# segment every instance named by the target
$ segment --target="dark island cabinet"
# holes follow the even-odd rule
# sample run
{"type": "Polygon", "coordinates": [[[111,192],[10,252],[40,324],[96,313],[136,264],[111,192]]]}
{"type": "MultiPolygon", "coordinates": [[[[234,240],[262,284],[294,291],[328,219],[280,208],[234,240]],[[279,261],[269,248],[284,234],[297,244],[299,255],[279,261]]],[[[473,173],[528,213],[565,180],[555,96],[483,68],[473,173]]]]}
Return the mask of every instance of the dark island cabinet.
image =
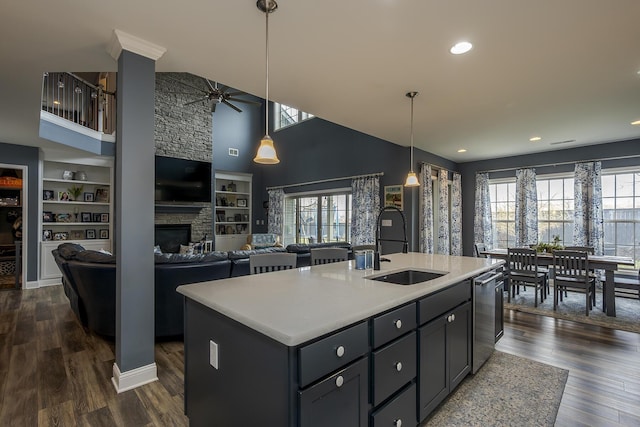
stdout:
{"type": "Polygon", "coordinates": [[[419,314],[422,325],[419,329],[418,360],[418,383],[419,421],[424,420],[458,385],[471,370],[472,354],[471,349],[472,335],[471,287],[469,282],[463,282],[434,295],[421,300],[419,314]],[[433,313],[441,313],[435,317],[433,313]]]}
{"type": "Polygon", "coordinates": [[[366,427],[368,418],[368,359],[365,357],[333,375],[299,392],[300,427],[366,427]]]}

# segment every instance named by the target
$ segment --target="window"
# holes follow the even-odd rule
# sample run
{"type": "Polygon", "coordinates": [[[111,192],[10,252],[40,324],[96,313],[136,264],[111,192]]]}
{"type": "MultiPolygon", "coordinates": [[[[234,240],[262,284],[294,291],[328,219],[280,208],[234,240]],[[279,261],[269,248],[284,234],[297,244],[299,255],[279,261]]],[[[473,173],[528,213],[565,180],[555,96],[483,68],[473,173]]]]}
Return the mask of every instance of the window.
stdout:
{"type": "Polygon", "coordinates": [[[489,184],[491,204],[493,236],[493,247],[507,248],[515,246],[515,179],[508,182],[497,182],[489,184]]]}
{"type": "Polygon", "coordinates": [[[299,110],[293,107],[288,106],[283,104],[274,103],[275,111],[275,124],[274,129],[277,130],[300,122],[310,118],[315,117],[313,115],[299,110]]]}
{"type": "Polygon", "coordinates": [[[640,267],[640,172],[605,172],[602,177],[602,196],[604,225],[605,255],[611,255],[633,257],[636,261],[636,268],[640,267]]]}
{"type": "Polygon", "coordinates": [[[334,193],[310,194],[285,197],[284,228],[283,242],[285,246],[294,243],[313,243],[339,241],[350,241],[351,194],[349,189],[334,193]]]}
{"type": "Polygon", "coordinates": [[[573,244],[574,191],[574,181],[573,177],[547,178],[538,177],[536,181],[538,209],[538,242],[550,243],[556,235],[560,237],[560,244],[564,246],[569,246],[573,244]]]}

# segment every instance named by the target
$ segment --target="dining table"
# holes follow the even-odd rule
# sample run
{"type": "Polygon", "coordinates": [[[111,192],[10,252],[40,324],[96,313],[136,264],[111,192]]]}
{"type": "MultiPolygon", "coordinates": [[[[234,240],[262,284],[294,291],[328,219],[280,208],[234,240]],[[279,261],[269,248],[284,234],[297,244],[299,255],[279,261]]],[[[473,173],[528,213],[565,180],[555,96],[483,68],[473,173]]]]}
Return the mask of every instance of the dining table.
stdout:
{"type": "MultiPolygon", "coordinates": [[[[589,270],[605,270],[605,280],[603,283],[603,310],[607,316],[616,317],[615,295],[614,272],[623,266],[635,266],[634,258],[626,257],[606,255],[594,255],[588,254],[589,270]]],[[[495,248],[479,252],[480,254],[494,258],[508,260],[508,250],[505,248],[495,248]]],[[[542,266],[552,267],[553,263],[553,253],[542,252],[538,254],[538,264],[542,266]]]]}

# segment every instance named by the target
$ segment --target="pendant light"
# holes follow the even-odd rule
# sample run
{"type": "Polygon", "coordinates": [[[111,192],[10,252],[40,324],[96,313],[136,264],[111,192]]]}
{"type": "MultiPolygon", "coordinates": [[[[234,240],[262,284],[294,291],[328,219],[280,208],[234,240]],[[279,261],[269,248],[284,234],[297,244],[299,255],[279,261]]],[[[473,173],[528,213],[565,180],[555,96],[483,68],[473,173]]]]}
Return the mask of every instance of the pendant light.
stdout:
{"type": "Polygon", "coordinates": [[[273,141],[269,134],[269,55],[268,20],[269,14],[275,11],[278,6],[275,0],[258,0],[256,4],[258,9],[265,13],[266,19],[266,75],[265,116],[265,120],[266,132],[260,143],[254,162],[262,164],[276,164],[280,162],[277,156],[273,141]]]}
{"type": "Polygon", "coordinates": [[[418,94],[418,92],[414,91],[406,93],[405,95],[411,99],[411,128],[410,139],[411,143],[410,148],[410,171],[406,179],[404,186],[407,187],[415,187],[420,185],[416,174],[413,170],[413,123],[414,99],[418,94]]]}

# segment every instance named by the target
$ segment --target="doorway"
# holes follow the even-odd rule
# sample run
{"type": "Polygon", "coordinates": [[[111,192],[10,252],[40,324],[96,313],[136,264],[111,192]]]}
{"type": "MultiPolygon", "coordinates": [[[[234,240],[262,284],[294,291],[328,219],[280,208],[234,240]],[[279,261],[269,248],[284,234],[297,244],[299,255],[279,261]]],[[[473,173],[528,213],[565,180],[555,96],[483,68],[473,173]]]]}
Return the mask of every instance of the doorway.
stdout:
{"type": "Polygon", "coordinates": [[[24,239],[23,232],[23,213],[25,196],[24,185],[25,167],[21,166],[0,164],[0,290],[21,289],[23,282],[23,276],[22,243],[24,239]]]}

